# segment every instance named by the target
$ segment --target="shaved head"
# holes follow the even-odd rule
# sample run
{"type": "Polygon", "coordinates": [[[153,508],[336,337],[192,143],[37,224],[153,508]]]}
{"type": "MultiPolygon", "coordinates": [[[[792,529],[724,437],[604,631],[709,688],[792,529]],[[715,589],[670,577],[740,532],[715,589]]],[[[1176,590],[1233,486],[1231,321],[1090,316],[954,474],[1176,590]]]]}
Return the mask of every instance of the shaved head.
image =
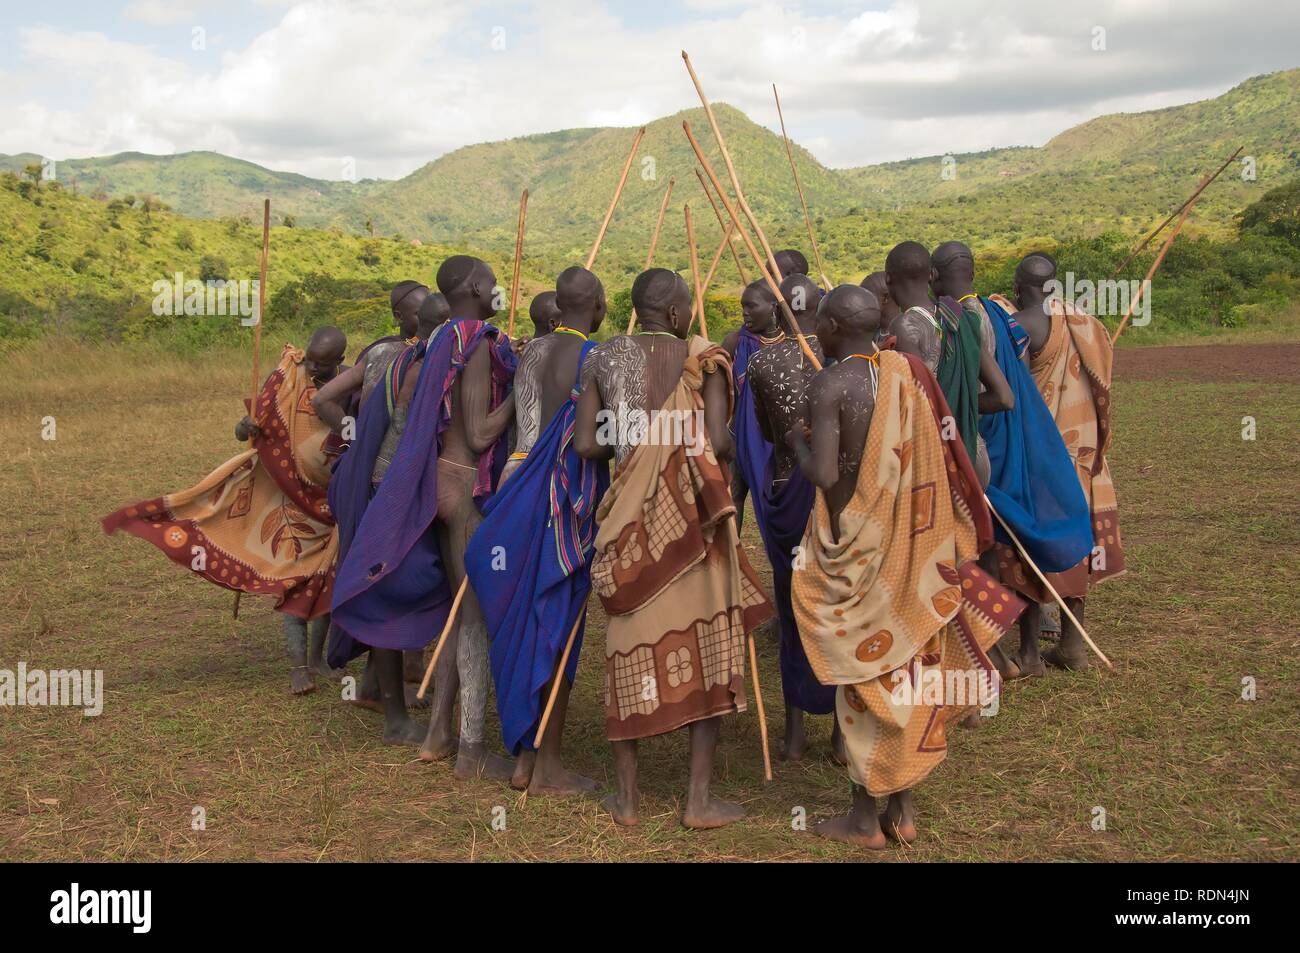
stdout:
{"type": "Polygon", "coordinates": [[[932,267],[931,255],[922,244],[912,241],[905,241],[895,246],[888,254],[885,265],[885,271],[891,280],[928,281],[932,267]]]}
{"type": "Polygon", "coordinates": [[[314,331],[309,341],[307,350],[322,353],[331,353],[336,351],[341,355],[346,349],[346,336],[342,330],[335,326],[322,326],[314,331]]]}
{"type": "Polygon", "coordinates": [[[436,281],[439,291],[445,296],[454,315],[461,319],[486,320],[497,312],[495,285],[495,274],[485,261],[471,256],[455,255],[445,260],[438,270],[436,281]]]}
{"type": "Polygon", "coordinates": [[[854,335],[874,335],[879,326],[880,318],[880,305],[876,296],[859,285],[843,284],[832,290],[823,300],[819,308],[819,317],[824,316],[836,322],[845,331],[854,335]]]}
{"type": "Polygon", "coordinates": [[[444,295],[440,293],[434,293],[427,296],[419,308],[417,336],[426,341],[431,335],[435,329],[450,318],[450,307],[444,295]]]}
{"type": "Polygon", "coordinates": [[[959,241],[948,241],[939,245],[932,254],[933,265],[938,270],[940,281],[946,283],[956,281],[970,283],[974,278],[974,264],[973,255],[968,246],[959,241]]]}
{"type": "Polygon", "coordinates": [[[560,312],[556,301],[557,293],[553,291],[543,291],[534,297],[530,303],[529,310],[530,317],[534,324],[535,334],[539,336],[551,332],[560,320],[560,312]]]}
{"type": "Polygon", "coordinates": [[[675,272],[661,268],[651,268],[639,274],[633,283],[631,290],[633,306],[642,325],[650,322],[663,323],[684,336],[690,322],[690,291],[684,280],[675,272]]]}
{"type": "Polygon", "coordinates": [[[347,341],[345,334],[336,326],[324,326],[319,328],[312,334],[304,355],[303,366],[312,382],[322,383],[332,378],[336,373],[346,351],[347,341]]]}
{"type": "Polygon", "coordinates": [[[793,274],[807,275],[809,271],[809,264],[807,259],[800,251],[793,249],[786,249],[774,253],[774,257],[782,276],[789,276],[793,274]]]}
{"type": "Polygon", "coordinates": [[[446,296],[452,296],[476,279],[481,280],[491,277],[495,277],[488,265],[480,259],[465,255],[454,255],[445,260],[437,272],[436,283],[440,292],[446,296]]]}
{"type": "Polygon", "coordinates": [[[780,285],[782,294],[797,318],[802,315],[816,313],[822,296],[821,288],[805,274],[794,274],[784,278],[780,285]]]}
{"type": "Polygon", "coordinates": [[[1043,285],[1055,278],[1057,267],[1055,260],[1045,253],[1035,252],[1025,257],[1017,266],[1015,273],[1015,280],[1022,285],[1041,289],[1043,285]]]}
{"type": "Polygon", "coordinates": [[[556,283],[556,303],[561,312],[588,310],[604,299],[603,285],[591,271],[579,266],[573,266],[564,270],[559,276],[556,283]]]}

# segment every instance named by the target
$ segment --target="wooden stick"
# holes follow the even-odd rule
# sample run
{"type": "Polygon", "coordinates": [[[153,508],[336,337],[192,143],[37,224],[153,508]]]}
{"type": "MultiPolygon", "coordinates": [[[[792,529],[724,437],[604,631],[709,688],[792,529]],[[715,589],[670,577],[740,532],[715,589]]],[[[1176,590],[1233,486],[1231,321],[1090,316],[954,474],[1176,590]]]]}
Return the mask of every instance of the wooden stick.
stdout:
{"type": "MultiPolygon", "coordinates": [[[[256,424],[258,398],[261,390],[260,363],[261,336],[267,278],[269,248],[270,202],[268,197],[264,202],[264,212],[263,233],[260,266],[257,321],[254,334],[254,349],[251,390],[252,394],[248,416],[256,424]]],[[[232,617],[238,620],[242,592],[237,590],[233,599],[232,617]]]]}
{"type": "Polygon", "coordinates": [[[990,511],[996,518],[1015,545],[1023,560],[1035,573],[1069,620],[1079,631],[1086,643],[1107,667],[1113,670],[1114,666],[1088,635],[1081,624],[1068,607],[1063,599],[1030,557],[1027,551],[1010,526],[994,508],[986,494],[984,499],[990,511]]]}
{"type": "Polygon", "coordinates": [[[1150,282],[1161,265],[1167,253],[1183,227],[1195,204],[1195,200],[1184,209],[1181,217],[1160,250],[1137,293],[1131,300],[1127,310],[1111,339],[1112,348],[1128,323],[1150,282]]]}
{"type": "Polygon", "coordinates": [[[468,576],[462,582],[454,598],[447,620],[439,638],[420,685],[416,698],[423,700],[448,636],[455,622],[457,614],[468,585],[468,576]]]}
{"type": "MultiPolygon", "coordinates": [[[[736,197],[737,203],[743,212],[763,248],[775,280],[778,284],[783,278],[773,252],[744,195],[731,157],[709,101],[704,92],[687,53],[683,50],[681,55],[703,106],[728,172],[736,197]]],[[[721,189],[714,178],[714,182],[725,204],[725,196],[721,195],[721,189]]]]}
{"type": "Polygon", "coordinates": [[[672,191],[676,180],[671,177],[660,206],[655,227],[643,270],[648,270],[652,264],[672,191]]]}
{"type": "Polygon", "coordinates": [[[568,660],[576,640],[576,636],[586,613],[585,605],[577,617],[566,642],[561,658],[554,677],[552,687],[534,739],[534,750],[540,749],[545,731],[550,719],[558,695],[558,691],[566,669],[568,660]]]}
{"type": "MultiPolygon", "coordinates": [[[[704,303],[697,249],[689,204],[685,204],[684,210],[690,261],[695,296],[695,300],[698,306],[702,337],[708,338],[707,324],[704,312],[704,303]]],[[[688,337],[690,329],[688,325],[688,337]]]]}
{"type": "Polygon", "coordinates": [[[769,782],[773,780],[767,725],[758,671],[757,656],[753,634],[749,633],[747,637],[749,660],[755,695],[755,701],[759,722],[763,756],[765,780],[769,782]]]}
{"type": "Polygon", "coordinates": [[[725,251],[731,243],[731,237],[734,227],[729,221],[725,227],[723,240],[719,245],[703,283],[702,292],[706,295],[716,270],[725,251]]]}
{"type": "MultiPolygon", "coordinates": [[[[673,188],[675,179],[670,178],[658,214],[656,224],[643,270],[648,270],[652,265],[666,211],[673,188]]],[[[626,334],[632,335],[636,321],[635,308],[629,318],[629,322],[626,334]]]]}
{"type": "Polygon", "coordinates": [[[819,272],[824,286],[828,292],[833,289],[833,285],[827,276],[825,268],[814,233],[809,211],[793,154],[790,140],[786,132],[779,96],[775,83],[772,85],[785,148],[801,203],[808,234],[819,272]]]}
{"type": "Polygon", "coordinates": [[[635,135],[621,176],[612,199],[592,248],[584,266],[589,270],[592,268],[600,246],[620,197],[629,173],[640,142],[646,131],[645,127],[641,127],[635,135]]]}
{"type": "Polygon", "coordinates": [[[521,195],[517,227],[517,232],[513,270],[511,300],[507,333],[507,337],[513,337],[514,333],[515,320],[520,294],[520,274],[525,225],[526,210],[529,194],[528,190],[524,189],[521,195]]]}
{"type": "Polygon", "coordinates": [[[1125,269],[1132,261],[1168,224],[1191,204],[1198,199],[1200,195],[1227,167],[1234,160],[1244,147],[1240,147],[1213,173],[1203,178],[1192,195],[1149,234],[1108,277],[1113,278],[1125,269]]]}
{"type": "Polygon", "coordinates": [[[730,236],[730,230],[732,226],[728,223],[724,228],[724,223],[716,202],[702,172],[697,166],[694,171],[709,202],[720,227],[727,233],[726,243],[732,253],[742,284],[747,286],[750,281],[741,259],[730,236]]]}
{"type": "Polygon", "coordinates": [[[822,364],[810,347],[797,322],[777,282],[767,268],[753,241],[742,227],[737,213],[721,189],[715,173],[690,129],[688,122],[683,121],[683,127],[700,164],[717,190],[722,203],[760,272],[761,276],[775,296],[789,325],[789,331],[797,338],[802,352],[817,372],[822,369],[822,364]]]}

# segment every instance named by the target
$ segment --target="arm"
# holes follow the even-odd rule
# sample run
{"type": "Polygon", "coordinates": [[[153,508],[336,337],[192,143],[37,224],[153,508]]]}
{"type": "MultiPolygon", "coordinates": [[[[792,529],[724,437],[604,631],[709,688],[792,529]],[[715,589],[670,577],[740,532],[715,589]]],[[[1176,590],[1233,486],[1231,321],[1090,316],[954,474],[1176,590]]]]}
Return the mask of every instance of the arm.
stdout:
{"type": "Polygon", "coordinates": [[[838,456],[840,441],[840,422],[838,401],[833,397],[824,373],[816,374],[809,388],[809,406],[813,429],[801,421],[787,434],[787,441],[796,454],[801,471],[815,485],[824,490],[831,488],[839,478],[838,456]]]}
{"type": "Polygon", "coordinates": [[[739,333],[738,331],[732,331],[727,334],[722,341],[722,345],[729,355],[734,359],[739,333]]]}
{"type": "Polygon", "coordinates": [[[770,444],[775,443],[778,438],[773,433],[770,420],[762,398],[762,389],[756,386],[753,363],[751,361],[750,376],[750,390],[753,402],[753,411],[763,438],[770,444]]]}
{"type": "Polygon", "coordinates": [[[491,395],[491,375],[490,356],[485,342],[476,348],[460,377],[461,399],[460,406],[463,416],[467,444],[472,453],[480,454],[489,449],[508,426],[513,417],[515,404],[513,391],[495,410],[489,410],[491,395]]]}
{"type": "MultiPolygon", "coordinates": [[[[235,439],[242,442],[261,435],[261,431],[252,416],[246,414],[236,425],[234,429],[235,439]]],[[[266,381],[263,381],[262,387],[258,391],[258,395],[254,399],[252,413],[256,413],[256,404],[266,386],[266,381]]],[[[270,381],[270,376],[266,379],[270,381]]]]}
{"type": "Polygon", "coordinates": [[[349,397],[360,389],[364,381],[365,363],[359,363],[334,377],[318,390],[311,400],[312,407],[318,418],[322,420],[337,434],[343,429],[349,397]]]}
{"type": "Polygon", "coordinates": [[[603,401],[598,382],[593,375],[588,376],[584,367],[584,385],[577,404],[574,437],[574,448],[583,459],[598,460],[606,460],[614,456],[615,450],[614,445],[602,445],[598,439],[598,423],[603,406],[603,401]]]}
{"type": "Polygon", "coordinates": [[[986,390],[978,396],[978,408],[980,415],[1013,409],[1015,403],[1014,396],[1005,377],[998,366],[996,358],[980,347],[980,361],[979,378],[986,390]]]}
{"type": "Polygon", "coordinates": [[[713,371],[705,375],[702,389],[703,393],[705,424],[715,456],[720,460],[731,460],[734,456],[734,442],[728,427],[728,408],[729,400],[727,375],[713,371]]]}

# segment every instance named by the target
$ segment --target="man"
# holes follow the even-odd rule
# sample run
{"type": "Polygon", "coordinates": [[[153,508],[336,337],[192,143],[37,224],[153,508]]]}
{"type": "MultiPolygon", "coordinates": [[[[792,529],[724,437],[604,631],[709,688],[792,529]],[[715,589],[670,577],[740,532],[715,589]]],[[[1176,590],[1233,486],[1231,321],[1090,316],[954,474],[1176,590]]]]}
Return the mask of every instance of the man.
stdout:
{"type": "MultiPolygon", "coordinates": [[[[454,318],[429,341],[408,407],[405,429],[376,493],[366,509],[351,548],[341,564],[335,598],[335,618],[357,640],[372,647],[385,705],[385,740],[400,744],[420,744],[420,732],[401,704],[401,650],[422,650],[444,627],[453,597],[464,581],[463,550],[480,518],[477,502],[491,494],[506,459],[504,433],[513,415],[514,401],[509,389],[515,361],[507,337],[485,321],[495,314],[495,274],[482,260],[457,254],[443,262],[436,279],[454,318]]],[[[488,755],[483,738],[488,679],[486,634],[473,592],[466,591],[436,672],[432,719],[420,750],[421,760],[437,760],[457,752],[457,739],[450,722],[451,703],[445,695],[460,692],[461,721],[456,775],[509,777],[510,763],[488,755]]]]}
{"type": "MultiPolygon", "coordinates": [[[[806,659],[790,599],[791,565],[797,557],[814,496],[814,489],[797,468],[795,456],[784,435],[807,419],[806,389],[816,370],[803,353],[796,338],[783,335],[759,350],[750,358],[747,380],[753,410],[745,420],[738,399],[734,425],[739,447],[742,433],[752,430],[746,440],[768,447],[768,454],[754,474],[754,513],[773,572],[773,587],[780,628],[780,667],[785,708],[785,728],[781,756],[788,760],[801,760],[808,746],[804,714],[824,715],[834,712],[834,689],[818,682],[806,659]]],[[[824,359],[813,330],[822,291],[807,275],[793,274],[781,282],[781,292],[819,361],[824,359]]],[[[833,748],[840,757],[839,731],[833,728],[833,748]]]]}
{"type": "MultiPolygon", "coordinates": [[[[1117,499],[1106,457],[1111,438],[1111,381],[1113,354],[1108,332],[1098,319],[1049,294],[1056,277],[1056,264],[1049,256],[1035,252],[1022,260],[1015,271],[1013,297],[1017,311],[1011,317],[1028,333],[1031,374],[1065,444],[1089,508],[1094,546],[1090,554],[1068,571],[1049,575],[1049,579],[1077,618],[1083,620],[1084,598],[1095,584],[1124,573],[1125,565],[1117,509],[1117,499]]],[[[1026,676],[1042,675],[1045,670],[1039,646],[1044,604],[1052,598],[1011,546],[999,545],[997,551],[1003,580],[1032,600],[1020,621],[1019,665],[1026,676]]],[[[1070,670],[1085,670],[1090,664],[1081,635],[1068,618],[1063,618],[1060,645],[1046,654],[1046,662],[1070,670]]]]}
{"type": "Polygon", "coordinates": [[[616,793],[604,802],[618,824],[638,824],[637,740],[690,725],[690,780],[681,822],[691,828],[718,828],[743,817],[743,808],[711,796],[710,782],[721,716],[744,709],[745,636],[773,613],[740,546],[723,463],[733,450],[727,428],[731,389],[728,352],[697,335],[687,340],[692,299],[684,281],[673,272],[653,267],[633,282],[632,299],[640,328],[636,335],[614,337],[597,347],[585,365],[574,440],[579,453],[590,460],[616,458],[616,474],[598,510],[592,583],[607,613],[606,656],[607,733],[614,746],[616,793]]]}
{"type": "MultiPolygon", "coordinates": [[[[402,341],[395,351],[382,352],[377,348],[371,351],[366,372],[378,371],[370,385],[379,387],[377,401],[368,399],[375,391],[365,391],[358,410],[355,385],[344,373],[320,390],[312,401],[317,414],[348,439],[349,449],[336,466],[330,489],[330,504],[339,526],[339,562],[344,561],[365,511],[382,481],[404,431],[409,403],[424,358],[420,346],[449,318],[449,309],[443,294],[426,294],[418,308],[415,343],[402,341]]],[[[366,667],[352,700],[356,705],[385,712],[374,655],[368,653],[366,667]]],[[[403,651],[404,704],[408,707],[428,707],[416,698],[423,671],[421,651],[403,651]]],[[[335,622],[328,655],[331,665],[342,666],[367,649],[335,622]]],[[[441,716],[450,720],[449,711],[441,716]]]]}
{"type": "Polygon", "coordinates": [[[778,281],[793,274],[809,275],[809,264],[805,255],[794,249],[787,249],[774,252],[774,257],[780,276],[775,276],[778,281]]]}
{"type": "Polygon", "coordinates": [[[323,659],[337,542],[335,523],[326,498],[330,458],[335,449],[328,427],[311,410],[310,397],[336,374],[346,349],[346,338],[337,327],[323,327],[314,332],[305,351],[285,344],[278,365],[263,384],[254,407],[234,428],[237,440],[252,440],[252,448],[233,457],[192,488],[121,509],[101,521],[106,534],[122,529],[154,544],[174,561],[216,584],[239,592],[274,596],[283,621],[291,669],[291,693],[304,694],[314,690],[313,674],[329,678],[337,677],[323,659]],[[312,621],[309,646],[307,622],[312,621]]]}
{"type": "Polygon", "coordinates": [[[976,556],[991,540],[990,517],[979,493],[978,481],[960,439],[943,440],[940,421],[949,413],[938,385],[921,360],[902,352],[875,350],[880,315],[878,301],[857,285],[841,285],[824,298],[818,310],[818,338],[834,363],[814,378],[809,388],[810,428],[795,426],[788,438],[805,476],[818,488],[804,540],[806,561],[794,571],[793,604],[809,661],[822,683],[836,686],[836,712],[845,740],[854,799],[851,814],[818,824],[819,835],[874,849],[885,847],[885,831],[906,844],[917,836],[911,790],[947,755],[946,726],[990,701],[997,688],[996,674],[983,650],[997,639],[1022,608],[1013,595],[976,566],[976,556]],[[875,797],[889,796],[884,816],[877,816],[875,797]]]}
{"type": "Polygon", "coordinates": [[[534,338],[540,338],[550,333],[561,320],[560,310],[557,304],[557,291],[543,291],[534,297],[530,304],[529,313],[534,325],[534,338]]]}
{"type": "Polygon", "coordinates": [[[597,783],[565,769],[560,752],[570,690],[579,658],[595,533],[595,512],[609,481],[607,463],[582,459],[572,446],[580,369],[594,343],[589,338],[599,327],[606,313],[605,291],[594,273],[577,266],[566,269],[557,280],[558,321],[527,344],[514,379],[518,442],[498,491],[488,502],[465,555],[466,569],[491,636],[490,659],[505,748],[518,757],[511,785],[532,794],[587,795],[598,789],[597,783]],[[539,748],[534,745],[543,709],[557,677],[556,702],[539,748]],[[576,633],[564,672],[558,668],[570,632],[576,633]]]}
{"type": "Polygon", "coordinates": [[[987,451],[979,441],[979,415],[1004,411],[1013,406],[1011,392],[992,352],[981,347],[980,312],[943,295],[933,304],[928,293],[939,277],[929,254],[921,244],[907,240],[893,248],[886,259],[885,283],[900,312],[889,330],[895,336],[897,349],[921,358],[942,387],[956,427],[983,483],[988,479],[987,451]]]}
{"type": "Polygon", "coordinates": [[[735,467],[732,475],[731,492],[736,505],[737,525],[742,525],[745,499],[751,487],[761,485],[762,469],[771,453],[771,445],[758,433],[753,412],[753,400],[747,377],[749,360],[761,348],[784,340],[777,314],[777,300],[763,279],[748,284],[741,296],[742,327],[724,336],[722,345],[731,357],[734,376],[733,404],[735,412],[733,435],[736,452],[735,467]]]}
{"type": "MultiPolygon", "coordinates": [[[[400,334],[379,338],[362,350],[352,368],[340,375],[321,402],[329,401],[340,405],[339,419],[349,413],[355,416],[360,406],[383,375],[389,363],[406,347],[415,343],[419,332],[419,310],[429,295],[429,289],[418,281],[406,280],[396,284],[390,293],[390,306],[400,334]]],[[[336,433],[341,431],[341,426],[332,415],[330,422],[336,433]]]]}

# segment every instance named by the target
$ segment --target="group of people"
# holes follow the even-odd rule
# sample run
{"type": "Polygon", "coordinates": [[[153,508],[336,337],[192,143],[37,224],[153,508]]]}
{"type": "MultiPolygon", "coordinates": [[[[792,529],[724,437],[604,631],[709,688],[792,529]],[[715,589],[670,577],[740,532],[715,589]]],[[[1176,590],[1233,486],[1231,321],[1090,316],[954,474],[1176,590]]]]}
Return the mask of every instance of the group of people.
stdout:
{"type": "Polygon", "coordinates": [[[454,759],[457,776],[498,778],[535,795],[592,795],[600,786],[565,767],[561,743],[593,588],[605,613],[605,711],[616,782],[604,805],[621,826],[638,823],[638,740],[685,727],[689,737],[689,780],[681,820],[689,828],[720,828],[744,813],[709,790],[723,716],[746,710],[747,641],[773,619],[786,714],[781,756],[802,759],[810,745],[804,717],[833,714],[832,753],[854,782],[851,812],[817,825],[818,834],[872,848],[917,837],[911,791],[946,755],[948,730],[975,723],[1003,681],[1089,666],[1083,635],[1067,617],[1054,649],[1040,650],[1049,601],[1041,570],[1079,620],[1090,585],[1124,570],[1109,469],[1111,346],[1101,322],[1050,295],[1056,262],[1037,252],[1020,262],[1009,298],[975,293],[973,255],[963,243],[901,243],[862,284],[819,288],[797,250],[774,254],[769,277],[743,289],[743,325],[718,344],[692,333],[693,295],[677,272],[650,267],[632,282],[635,332],[594,340],[608,309],[602,282],[586,268],[570,267],[529,306],[535,335],[514,342],[495,324],[496,276],[482,259],[457,254],[440,265],[434,290],[407,280],[390,292],[398,334],[372,342],[345,368],[346,339],[336,327],[317,329],[304,351],[288,345],[235,433],[252,444],[192,489],[122,508],[103,522],[150,540],[177,562],[231,590],[274,595],[283,617],[295,694],[366,655],[352,701],[382,711],[384,741],[414,747],[423,761],[454,759]],[[747,498],[773,575],[770,597],[739,535],[747,498]],[[417,691],[432,646],[428,725],[417,722],[417,691]],[[486,736],[487,708],[494,694],[503,748],[486,736]],[[1019,619],[1018,648],[1001,644],[1019,619]]]}

